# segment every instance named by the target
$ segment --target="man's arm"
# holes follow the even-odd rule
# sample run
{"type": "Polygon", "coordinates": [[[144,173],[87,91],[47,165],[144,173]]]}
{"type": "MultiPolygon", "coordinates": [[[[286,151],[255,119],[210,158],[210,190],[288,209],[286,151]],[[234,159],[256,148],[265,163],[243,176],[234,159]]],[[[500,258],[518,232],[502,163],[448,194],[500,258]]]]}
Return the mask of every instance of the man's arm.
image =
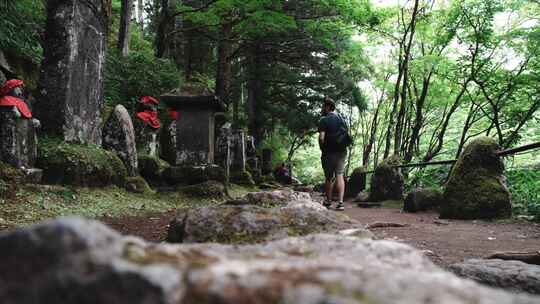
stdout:
{"type": "Polygon", "coordinates": [[[319,134],[319,141],[318,139],[320,149],[322,149],[322,148],[324,144],[325,137],[325,133],[324,131],[320,131],[319,134]]]}

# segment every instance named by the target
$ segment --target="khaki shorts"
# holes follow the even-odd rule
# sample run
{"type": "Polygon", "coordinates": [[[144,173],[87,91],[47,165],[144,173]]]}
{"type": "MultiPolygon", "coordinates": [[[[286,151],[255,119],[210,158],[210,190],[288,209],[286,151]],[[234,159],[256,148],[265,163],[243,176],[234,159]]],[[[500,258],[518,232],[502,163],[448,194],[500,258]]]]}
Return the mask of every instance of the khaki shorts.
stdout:
{"type": "Polygon", "coordinates": [[[346,151],[342,152],[329,152],[325,153],[321,156],[321,160],[324,173],[327,181],[331,180],[338,175],[342,175],[344,172],[345,163],[347,155],[346,151]]]}

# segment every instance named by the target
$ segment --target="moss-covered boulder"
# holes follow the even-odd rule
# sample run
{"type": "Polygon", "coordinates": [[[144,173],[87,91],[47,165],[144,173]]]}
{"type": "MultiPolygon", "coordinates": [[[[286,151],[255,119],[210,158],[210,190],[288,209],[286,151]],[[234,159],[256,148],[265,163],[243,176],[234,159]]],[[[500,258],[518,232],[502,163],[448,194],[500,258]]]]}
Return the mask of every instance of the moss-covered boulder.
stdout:
{"type": "Polygon", "coordinates": [[[199,184],[211,180],[222,182],[226,182],[226,176],[225,171],[222,167],[215,165],[208,165],[204,166],[172,166],[164,170],[163,175],[166,181],[171,184],[185,184],[190,185],[199,184]]]}
{"type": "Polygon", "coordinates": [[[138,160],[139,174],[146,180],[156,183],[160,183],[163,179],[163,173],[166,169],[170,167],[169,163],[161,159],[162,158],[146,155],[139,155],[138,160]]]}
{"type": "Polygon", "coordinates": [[[0,198],[9,198],[15,196],[21,184],[24,183],[25,177],[23,171],[17,168],[3,162],[0,162],[0,198]]]}
{"type": "Polygon", "coordinates": [[[367,171],[365,167],[359,167],[354,170],[353,171],[351,175],[346,184],[345,195],[347,197],[356,197],[361,191],[365,190],[366,186],[366,176],[367,178],[366,171],[367,171]]]}
{"type": "Polygon", "coordinates": [[[128,177],[126,180],[125,188],[129,191],[135,193],[145,194],[152,193],[152,190],[148,184],[145,179],[140,176],[136,176],[132,177],[128,177]]]}
{"type": "Polygon", "coordinates": [[[249,186],[253,186],[256,184],[255,183],[250,172],[246,171],[234,171],[230,173],[230,176],[229,181],[236,184],[249,186]]]}
{"type": "Polygon", "coordinates": [[[399,156],[391,156],[376,167],[371,179],[370,201],[375,202],[390,200],[403,200],[404,182],[404,178],[399,168],[391,167],[400,164],[399,156]]]}
{"type": "Polygon", "coordinates": [[[241,243],[258,243],[276,239],[324,232],[335,232],[346,229],[362,229],[363,225],[340,213],[301,206],[301,208],[288,207],[284,208],[266,208],[250,205],[242,206],[223,206],[198,208],[180,211],[171,224],[168,232],[167,241],[172,242],[199,243],[212,242],[236,244],[241,243]]]}
{"type": "Polygon", "coordinates": [[[39,145],[37,166],[43,169],[43,181],[52,184],[60,184],[91,187],[101,187],[111,185],[124,186],[126,181],[127,171],[123,163],[114,152],[107,151],[97,146],[73,144],[47,139],[49,140],[42,140],[39,145]]]}
{"type": "Polygon", "coordinates": [[[221,199],[225,197],[225,188],[223,183],[215,181],[208,181],[200,184],[186,186],[178,188],[178,192],[179,191],[193,197],[202,198],[212,198],[221,199]]]}
{"type": "Polygon", "coordinates": [[[422,189],[421,187],[410,192],[406,197],[404,204],[403,210],[407,212],[415,212],[433,210],[437,210],[442,202],[443,199],[442,192],[437,189],[433,188],[428,188],[422,189]]]}
{"type": "Polygon", "coordinates": [[[511,216],[511,205],[510,194],[506,186],[504,173],[504,165],[501,159],[495,153],[501,149],[495,140],[487,137],[481,137],[476,139],[467,145],[455,164],[453,168],[445,188],[442,202],[440,218],[468,219],[483,219],[506,218],[511,216]]]}

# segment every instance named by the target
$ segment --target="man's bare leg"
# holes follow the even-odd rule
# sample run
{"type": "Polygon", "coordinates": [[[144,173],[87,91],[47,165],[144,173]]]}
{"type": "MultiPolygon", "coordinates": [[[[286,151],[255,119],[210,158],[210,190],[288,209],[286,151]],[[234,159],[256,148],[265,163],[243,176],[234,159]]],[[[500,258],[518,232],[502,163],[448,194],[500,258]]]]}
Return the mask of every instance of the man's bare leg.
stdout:
{"type": "Polygon", "coordinates": [[[336,206],[336,210],[344,210],[343,200],[344,198],[344,192],[345,186],[343,174],[340,174],[336,176],[336,186],[339,200],[337,205],[336,206]]]}
{"type": "Polygon", "coordinates": [[[332,202],[333,194],[333,190],[334,182],[331,180],[326,180],[325,185],[325,191],[327,202],[332,202]]]}

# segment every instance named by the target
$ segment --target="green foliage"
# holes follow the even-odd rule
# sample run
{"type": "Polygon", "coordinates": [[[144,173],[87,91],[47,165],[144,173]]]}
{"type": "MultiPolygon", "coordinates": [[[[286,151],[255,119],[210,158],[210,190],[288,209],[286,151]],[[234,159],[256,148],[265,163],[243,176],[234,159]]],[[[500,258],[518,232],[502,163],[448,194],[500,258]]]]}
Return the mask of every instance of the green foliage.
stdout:
{"type": "Polygon", "coordinates": [[[509,170],[506,172],[507,182],[509,188],[512,195],[512,206],[514,215],[528,215],[533,216],[536,221],[540,221],[540,171],[532,168],[530,169],[523,169],[509,170]]]}
{"type": "Polygon", "coordinates": [[[105,86],[105,98],[108,105],[124,104],[129,110],[140,96],[150,95],[159,97],[162,94],[180,86],[180,73],[174,64],[170,60],[156,58],[151,54],[141,51],[137,51],[131,52],[127,58],[123,58],[115,51],[110,51],[107,58],[105,86]]]}
{"type": "Polygon", "coordinates": [[[45,22],[45,9],[43,0],[0,0],[0,50],[7,50],[29,59],[35,63],[40,63],[42,55],[42,49],[40,43],[40,34],[43,30],[45,22]]]}

